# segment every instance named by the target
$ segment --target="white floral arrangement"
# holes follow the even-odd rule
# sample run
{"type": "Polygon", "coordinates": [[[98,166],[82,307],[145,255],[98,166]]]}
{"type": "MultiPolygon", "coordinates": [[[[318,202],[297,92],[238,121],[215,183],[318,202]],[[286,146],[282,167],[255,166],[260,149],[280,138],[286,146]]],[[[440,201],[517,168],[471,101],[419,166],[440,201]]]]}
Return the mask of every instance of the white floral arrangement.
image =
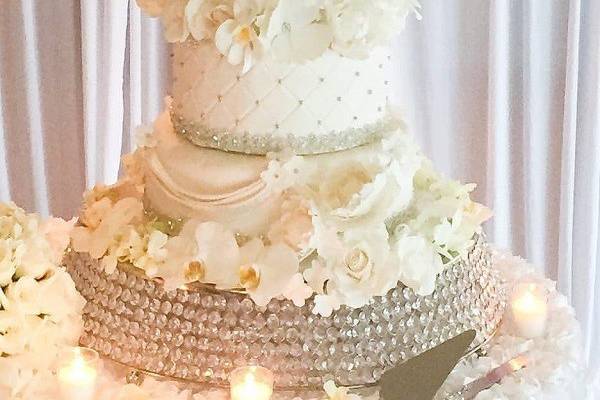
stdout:
{"type": "Polygon", "coordinates": [[[51,218],[44,221],[34,214],[27,214],[12,203],[6,204],[0,203],[0,398],[38,398],[22,392],[29,382],[47,371],[62,347],[77,343],[83,326],[81,315],[84,301],[77,291],[71,277],[60,265],[64,251],[69,243],[69,235],[74,221],[67,222],[57,218],[51,218]]]}
{"type": "Polygon", "coordinates": [[[254,62],[269,51],[276,59],[287,62],[301,62],[317,58],[327,50],[331,49],[345,56],[355,58],[366,58],[371,49],[386,43],[403,25],[407,15],[418,10],[417,0],[137,0],[138,5],[149,15],[160,18],[164,26],[165,37],[170,42],[185,42],[190,36],[196,41],[213,40],[217,48],[232,65],[244,63],[244,71],[249,70],[254,62]]]}
{"type": "MultiPolygon", "coordinates": [[[[266,305],[272,298],[287,298],[300,307],[313,295],[315,304],[313,312],[327,316],[342,305],[361,308],[373,297],[383,295],[400,282],[422,295],[431,294],[435,288],[436,279],[446,265],[458,257],[465,256],[481,226],[492,215],[488,209],[472,201],[469,196],[474,187],[445,179],[436,173],[407,133],[399,129],[378,144],[346,152],[314,157],[284,153],[270,154],[268,166],[261,176],[267,189],[282,200],[279,217],[261,237],[246,237],[217,222],[192,219],[175,223],[147,214],[142,203],[144,186],[140,167],[146,147],[127,159],[128,176],[116,185],[96,188],[87,194],[79,225],[73,229],[72,242],[74,250],[88,253],[100,262],[106,273],[113,273],[119,263],[126,263],[144,271],[147,276],[163,280],[168,290],[194,282],[203,282],[224,290],[244,290],[258,305],[266,305]]],[[[144,143],[152,145],[146,134],[144,143]]]]}

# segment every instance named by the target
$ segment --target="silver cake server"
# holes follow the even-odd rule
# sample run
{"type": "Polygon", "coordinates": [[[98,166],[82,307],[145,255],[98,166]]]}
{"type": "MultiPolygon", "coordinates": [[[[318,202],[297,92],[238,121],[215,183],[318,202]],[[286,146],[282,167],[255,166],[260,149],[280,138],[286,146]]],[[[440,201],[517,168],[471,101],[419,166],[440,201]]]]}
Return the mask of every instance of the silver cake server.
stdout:
{"type": "Polygon", "coordinates": [[[458,362],[466,354],[467,350],[475,338],[476,334],[474,330],[469,330],[389,370],[385,372],[380,381],[380,395],[383,400],[432,400],[458,362]]]}

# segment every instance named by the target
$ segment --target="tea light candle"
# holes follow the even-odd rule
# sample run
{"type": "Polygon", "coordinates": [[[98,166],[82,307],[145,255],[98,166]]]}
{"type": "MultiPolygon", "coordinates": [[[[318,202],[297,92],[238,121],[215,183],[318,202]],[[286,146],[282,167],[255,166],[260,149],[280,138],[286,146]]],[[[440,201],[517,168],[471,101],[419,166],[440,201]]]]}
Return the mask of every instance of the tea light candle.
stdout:
{"type": "Polygon", "coordinates": [[[80,347],[76,347],[67,350],[61,354],[57,371],[59,389],[63,400],[93,400],[96,389],[97,367],[99,357],[98,353],[92,349],[80,347]]]}
{"type": "Polygon", "coordinates": [[[547,315],[547,297],[542,289],[538,286],[534,284],[527,284],[517,287],[511,299],[511,307],[513,319],[517,332],[521,336],[527,338],[535,338],[543,335],[546,329],[547,315]]]}
{"type": "Polygon", "coordinates": [[[257,366],[249,366],[235,369],[230,376],[230,380],[231,400],[269,400],[273,392],[274,377],[271,371],[263,367],[257,366]]]}

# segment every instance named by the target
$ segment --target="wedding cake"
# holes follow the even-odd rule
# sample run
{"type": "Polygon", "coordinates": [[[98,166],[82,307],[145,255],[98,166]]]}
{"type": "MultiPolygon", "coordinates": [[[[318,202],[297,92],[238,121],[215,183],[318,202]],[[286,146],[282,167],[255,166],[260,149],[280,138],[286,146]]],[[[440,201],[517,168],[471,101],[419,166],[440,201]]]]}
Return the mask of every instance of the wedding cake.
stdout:
{"type": "Polygon", "coordinates": [[[385,44],[417,6],[412,0],[347,1],[343,0],[137,0],[149,15],[162,18],[167,40],[172,42],[172,96],[152,127],[139,130],[139,149],[123,158],[127,173],[116,185],[96,187],[87,193],[65,262],[87,304],[84,310],[85,331],[81,342],[110,359],[140,371],[188,382],[224,386],[233,368],[254,363],[274,370],[277,389],[319,389],[327,379],[347,387],[376,384],[384,371],[471,328],[478,333],[470,352],[476,351],[492,337],[504,312],[505,288],[493,265],[480,225],[491,215],[488,209],[469,199],[473,185],[463,185],[439,175],[417,146],[389,102],[391,55],[385,44]]]}

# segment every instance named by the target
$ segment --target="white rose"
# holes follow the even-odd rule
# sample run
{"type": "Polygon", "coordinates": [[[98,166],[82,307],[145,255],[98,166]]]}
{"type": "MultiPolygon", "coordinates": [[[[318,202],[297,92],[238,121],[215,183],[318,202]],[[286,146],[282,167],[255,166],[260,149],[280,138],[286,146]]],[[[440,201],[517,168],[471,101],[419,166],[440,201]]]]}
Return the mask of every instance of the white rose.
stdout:
{"type": "Polygon", "coordinates": [[[412,289],[418,294],[423,296],[431,294],[434,290],[437,276],[443,271],[444,265],[441,257],[432,243],[422,236],[411,235],[407,229],[401,229],[393,239],[393,249],[397,262],[398,273],[399,279],[403,284],[412,289]]]}
{"type": "Polygon", "coordinates": [[[313,214],[317,216],[340,232],[349,229],[358,228],[365,225],[372,226],[384,223],[389,217],[397,214],[406,208],[410,202],[413,192],[413,176],[418,167],[418,159],[399,160],[384,154],[379,154],[374,147],[368,151],[358,151],[351,154],[335,155],[328,159],[321,161],[322,165],[318,169],[319,173],[309,186],[312,190],[308,193],[314,204],[313,214]]]}
{"type": "MultiPolygon", "coordinates": [[[[328,240],[317,243],[317,252],[324,260],[331,275],[326,284],[326,293],[340,299],[341,303],[355,308],[365,305],[374,296],[383,295],[397,284],[397,270],[391,259],[387,232],[384,225],[376,227],[365,226],[360,229],[350,230],[338,235],[334,240],[331,234],[317,234],[316,237],[328,237],[328,240]]],[[[317,224],[314,230],[326,229],[317,224]]]]}

